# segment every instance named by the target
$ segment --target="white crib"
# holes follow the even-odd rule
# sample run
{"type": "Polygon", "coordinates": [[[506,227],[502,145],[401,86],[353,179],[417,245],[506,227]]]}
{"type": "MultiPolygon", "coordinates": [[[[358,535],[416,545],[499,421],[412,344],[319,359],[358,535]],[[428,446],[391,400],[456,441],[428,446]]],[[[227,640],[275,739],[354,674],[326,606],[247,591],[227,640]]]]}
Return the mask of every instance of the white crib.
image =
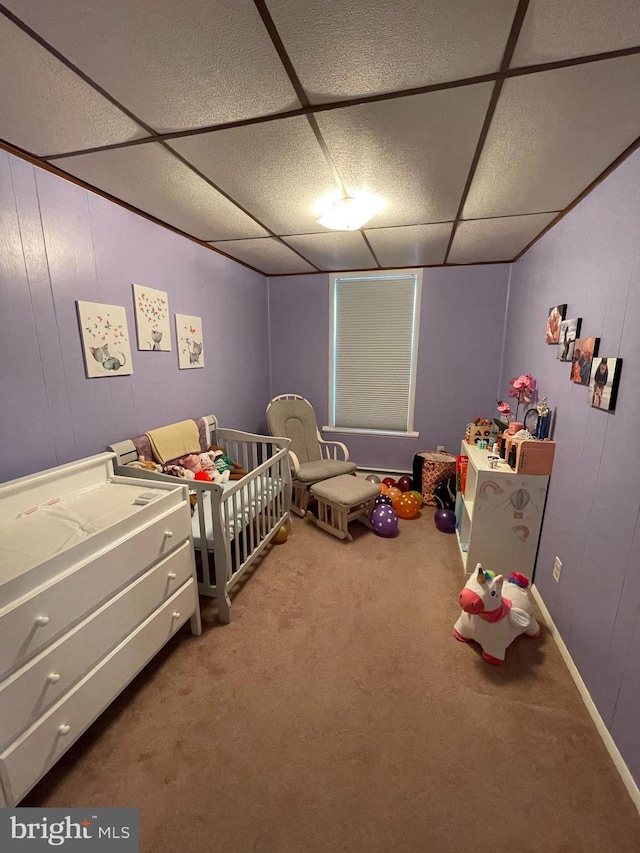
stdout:
{"type": "MultiPolygon", "coordinates": [[[[227,456],[238,462],[248,473],[239,480],[222,485],[194,480],[185,481],[195,499],[195,511],[192,517],[192,527],[198,575],[198,587],[200,594],[217,598],[219,620],[224,623],[230,622],[230,591],[265,549],[281,526],[288,523],[292,489],[289,454],[289,439],[220,428],[214,414],[195,421],[206,430],[206,443],[218,444],[227,456]]],[[[116,453],[116,472],[121,475],[175,483],[177,478],[162,473],[129,467],[127,463],[138,459],[141,436],[112,444],[108,449],[116,453]]]]}

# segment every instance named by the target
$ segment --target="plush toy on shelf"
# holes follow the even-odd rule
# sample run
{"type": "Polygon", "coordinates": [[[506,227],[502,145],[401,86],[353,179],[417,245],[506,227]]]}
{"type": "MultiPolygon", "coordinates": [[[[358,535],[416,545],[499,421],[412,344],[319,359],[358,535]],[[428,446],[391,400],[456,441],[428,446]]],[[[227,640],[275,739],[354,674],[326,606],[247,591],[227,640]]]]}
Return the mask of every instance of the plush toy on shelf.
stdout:
{"type": "Polygon", "coordinates": [[[513,572],[505,584],[503,576],[485,569],[478,563],[475,571],[469,578],[459,597],[462,612],[454,627],[454,637],[461,642],[475,641],[481,646],[483,659],[493,665],[502,665],[507,648],[521,633],[532,639],[540,636],[540,628],[533,614],[533,606],[528,589],[530,581],[523,575],[513,572]]]}

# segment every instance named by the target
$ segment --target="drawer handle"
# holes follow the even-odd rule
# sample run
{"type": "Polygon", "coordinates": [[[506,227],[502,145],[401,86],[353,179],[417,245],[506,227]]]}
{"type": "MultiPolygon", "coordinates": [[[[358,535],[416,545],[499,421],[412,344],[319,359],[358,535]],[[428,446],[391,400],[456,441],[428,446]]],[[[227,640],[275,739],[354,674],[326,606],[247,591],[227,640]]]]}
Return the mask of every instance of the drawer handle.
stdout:
{"type": "Polygon", "coordinates": [[[175,572],[169,572],[168,575],[168,579],[172,580],[176,579],[177,576],[175,572]]]}
{"type": "Polygon", "coordinates": [[[47,677],[47,682],[50,684],[55,684],[59,682],[61,677],[59,673],[50,673],[47,677]]]}
{"type": "Polygon", "coordinates": [[[40,616],[35,619],[35,625],[38,627],[42,627],[46,626],[49,622],[50,620],[48,616],[40,616]]]}
{"type": "Polygon", "coordinates": [[[175,619],[176,619],[180,618],[180,614],[181,615],[179,611],[175,611],[172,613],[172,617],[175,619]]]}
{"type": "Polygon", "coordinates": [[[58,733],[62,736],[66,736],[70,731],[71,726],[67,724],[63,724],[58,727],[58,733]]]}
{"type": "Polygon", "coordinates": [[[165,535],[166,538],[169,539],[173,537],[173,531],[171,530],[167,530],[164,535],[165,535]]]}

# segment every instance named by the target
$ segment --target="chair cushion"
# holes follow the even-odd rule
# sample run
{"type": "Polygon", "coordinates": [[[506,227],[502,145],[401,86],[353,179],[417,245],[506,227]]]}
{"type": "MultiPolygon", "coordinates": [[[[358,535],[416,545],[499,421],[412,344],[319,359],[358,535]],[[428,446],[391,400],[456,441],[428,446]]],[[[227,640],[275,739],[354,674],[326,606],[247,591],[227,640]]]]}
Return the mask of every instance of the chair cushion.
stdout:
{"type": "Polygon", "coordinates": [[[296,480],[302,483],[314,483],[341,475],[348,474],[356,470],[356,463],[330,459],[325,459],[301,464],[297,475],[296,480]]]}
{"type": "Polygon", "coordinates": [[[271,402],[267,410],[267,420],[270,433],[275,436],[287,436],[291,441],[290,448],[296,455],[301,465],[321,460],[321,454],[317,434],[317,423],[314,411],[310,403],[305,399],[283,399],[271,402]]]}
{"type": "Polygon", "coordinates": [[[373,498],[380,493],[379,485],[361,478],[346,475],[337,477],[314,484],[310,490],[312,494],[328,502],[342,506],[351,507],[373,498]]]}

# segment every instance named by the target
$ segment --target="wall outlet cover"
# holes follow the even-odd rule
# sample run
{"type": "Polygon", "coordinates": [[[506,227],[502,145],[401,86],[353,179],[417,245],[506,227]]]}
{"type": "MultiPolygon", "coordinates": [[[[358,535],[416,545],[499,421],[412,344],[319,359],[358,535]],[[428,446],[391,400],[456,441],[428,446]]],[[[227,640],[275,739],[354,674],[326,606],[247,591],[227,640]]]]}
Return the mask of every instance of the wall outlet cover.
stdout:
{"type": "Polygon", "coordinates": [[[554,562],[553,573],[553,577],[556,582],[559,582],[561,572],[562,568],[562,563],[560,559],[556,557],[554,562]]]}

